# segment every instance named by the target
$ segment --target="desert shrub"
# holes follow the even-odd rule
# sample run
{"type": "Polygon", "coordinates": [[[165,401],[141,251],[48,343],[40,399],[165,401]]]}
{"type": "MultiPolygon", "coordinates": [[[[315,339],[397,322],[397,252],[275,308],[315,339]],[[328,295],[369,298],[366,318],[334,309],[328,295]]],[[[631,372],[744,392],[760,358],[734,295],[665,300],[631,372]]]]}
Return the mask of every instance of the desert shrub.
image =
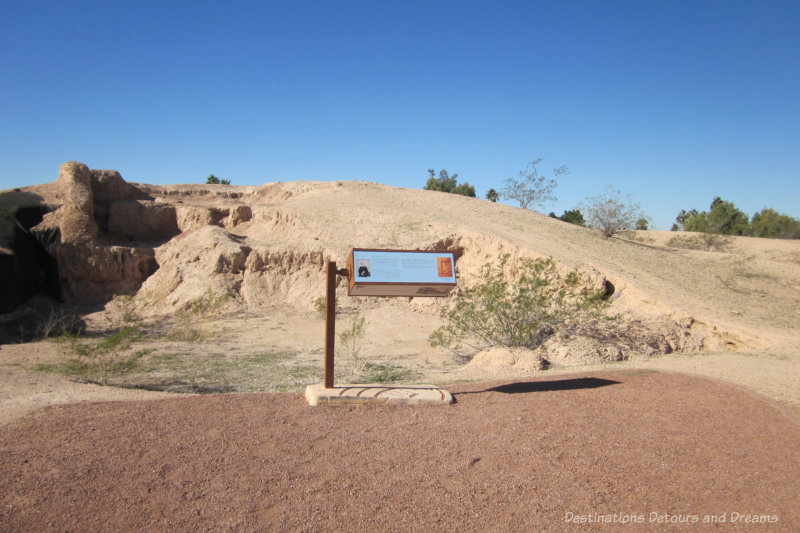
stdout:
{"type": "Polygon", "coordinates": [[[163,337],[168,340],[182,342],[193,342],[205,340],[214,337],[219,333],[219,329],[211,325],[204,325],[205,319],[213,318],[222,315],[228,301],[232,298],[232,294],[228,291],[217,293],[208,288],[200,297],[186,304],[176,315],[176,320],[166,332],[163,337]]]}
{"type": "Polygon", "coordinates": [[[187,316],[204,316],[202,317],[216,316],[220,314],[226,303],[233,297],[229,291],[214,293],[211,289],[207,289],[199,298],[186,305],[180,312],[187,316]]]}
{"type": "Polygon", "coordinates": [[[325,296],[320,296],[312,300],[312,305],[315,310],[320,316],[320,317],[325,318],[326,312],[326,300],[325,296]]]}
{"type": "Polygon", "coordinates": [[[668,247],[696,250],[715,251],[719,252],[727,250],[731,243],[731,239],[723,235],[712,233],[700,233],[692,235],[677,235],[673,237],[666,243],[668,247]]]}
{"type": "Polygon", "coordinates": [[[497,265],[487,264],[483,266],[480,275],[482,281],[460,293],[453,306],[441,311],[446,324],[433,332],[429,338],[431,345],[452,348],[457,354],[466,350],[477,351],[497,345],[533,349],[538,347],[559,330],[601,314],[606,306],[605,292],[601,289],[593,289],[587,276],[575,270],[564,276],[559,273],[553,260],[523,258],[511,264],[507,253],[501,257],[497,265]]]}
{"type": "Polygon", "coordinates": [[[591,228],[599,229],[605,237],[611,237],[622,231],[635,229],[639,220],[648,218],[641,212],[639,204],[633,202],[629,196],[623,197],[619,191],[609,186],[600,196],[587,198],[588,203],[583,209],[587,217],[587,225],[591,228]]]}
{"type": "Polygon", "coordinates": [[[62,310],[58,311],[51,308],[49,315],[39,322],[36,327],[33,339],[38,340],[52,338],[64,338],[80,336],[83,332],[84,326],[79,314],[75,311],[62,310]]]}
{"type": "Polygon", "coordinates": [[[338,345],[340,354],[339,360],[344,368],[345,380],[355,382],[359,380],[366,367],[366,362],[359,356],[363,345],[363,341],[365,334],[366,318],[358,312],[354,317],[349,328],[339,333],[339,341],[338,345]]]}
{"type": "MultiPolygon", "coordinates": [[[[323,320],[326,316],[326,296],[320,296],[312,300],[312,305],[315,310],[323,320]]],[[[339,300],[336,296],[334,305],[336,310],[337,308],[338,310],[339,300]]]]}

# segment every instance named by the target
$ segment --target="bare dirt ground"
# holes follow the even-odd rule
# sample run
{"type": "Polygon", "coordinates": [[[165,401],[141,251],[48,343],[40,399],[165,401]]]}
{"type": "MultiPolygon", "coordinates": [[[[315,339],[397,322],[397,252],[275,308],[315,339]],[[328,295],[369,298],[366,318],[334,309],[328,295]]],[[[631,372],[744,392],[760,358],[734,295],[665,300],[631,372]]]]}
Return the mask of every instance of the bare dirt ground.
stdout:
{"type": "Polygon", "coordinates": [[[668,530],[795,531],[800,519],[797,495],[800,491],[800,428],[773,407],[728,384],[661,372],[620,371],[590,373],[529,381],[460,384],[451,388],[458,402],[451,406],[388,406],[309,407],[300,394],[213,395],[146,402],[124,401],[53,407],[5,426],[0,436],[0,521],[5,531],[202,531],[312,531],[373,530],[560,531],[581,528],[634,531],[668,530]]]}

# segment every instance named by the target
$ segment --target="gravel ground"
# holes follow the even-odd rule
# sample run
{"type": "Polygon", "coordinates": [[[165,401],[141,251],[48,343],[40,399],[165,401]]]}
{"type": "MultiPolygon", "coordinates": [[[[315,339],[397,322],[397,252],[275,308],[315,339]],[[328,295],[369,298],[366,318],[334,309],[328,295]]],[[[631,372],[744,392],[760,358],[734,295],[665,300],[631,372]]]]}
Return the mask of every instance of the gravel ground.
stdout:
{"type": "Polygon", "coordinates": [[[558,531],[582,528],[631,531],[721,529],[703,521],[724,520],[723,531],[797,531],[800,526],[800,427],[771,405],[729,384],[677,374],[633,370],[591,373],[522,382],[469,383],[450,387],[458,402],[451,406],[308,406],[301,394],[222,395],[54,406],[0,428],[0,523],[5,531],[358,531],[373,530],[558,531]]]}

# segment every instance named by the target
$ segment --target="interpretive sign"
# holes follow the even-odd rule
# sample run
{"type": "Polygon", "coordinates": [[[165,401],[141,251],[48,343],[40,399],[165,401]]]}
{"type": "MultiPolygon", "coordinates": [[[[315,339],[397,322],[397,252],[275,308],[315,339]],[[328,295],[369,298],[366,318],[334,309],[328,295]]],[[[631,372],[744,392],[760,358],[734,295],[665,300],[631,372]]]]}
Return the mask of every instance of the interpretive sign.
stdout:
{"type": "Polygon", "coordinates": [[[417,297],[445,297],[456,286],[455,261],[453,254],[448,252],[354,249],[348,255],[347,268],[349,272],[348,296],[394,296],[417,297]]]}

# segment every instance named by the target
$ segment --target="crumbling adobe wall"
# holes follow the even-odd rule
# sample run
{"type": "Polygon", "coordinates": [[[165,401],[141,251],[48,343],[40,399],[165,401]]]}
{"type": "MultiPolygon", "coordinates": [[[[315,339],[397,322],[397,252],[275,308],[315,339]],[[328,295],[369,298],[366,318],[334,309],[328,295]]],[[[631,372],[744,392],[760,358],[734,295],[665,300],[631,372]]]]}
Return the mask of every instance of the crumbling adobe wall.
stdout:
{"type": "Polygon", "coordinates": [[[157,241],[168,239],[178,233],[174,209],[148,209],[149,199],[146,194],[124,181],[117,171],[91,170],[84,164],[72,161],[61,165],[57,182],[63,189],[64,202],[59,211],[61,240],[56,252],[59,276],[67,297],[76,300],[101,298],[136,288],[158,268],[153,247],[145,246],[119,246],[114,241],[121,240],[157,241]]]}

